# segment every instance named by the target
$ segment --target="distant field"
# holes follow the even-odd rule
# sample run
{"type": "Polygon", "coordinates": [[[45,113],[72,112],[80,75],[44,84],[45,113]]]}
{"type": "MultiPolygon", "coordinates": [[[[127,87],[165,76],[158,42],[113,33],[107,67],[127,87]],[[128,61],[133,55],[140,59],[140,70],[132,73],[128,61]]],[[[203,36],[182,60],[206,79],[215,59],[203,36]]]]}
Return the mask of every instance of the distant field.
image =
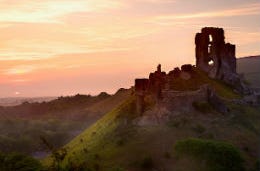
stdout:
{"type": "Polygon", "coordinates": [[[56,99],[58,97],[8,97],[6,98],[0,98],[0,106],[14,106],[19,105],[25,102],[33,103],[36,102],[41,102],[45,101],[46,102],[56,99]]]}
{"type": "Polygon", "coordinates": [[[255,87],[260,88],[260,56],[255,56],[251,57],[239,58],[237,61],[237,72],[239,73],[243,73],[245,77],[246,80],[250,83],[252,87],[255,87]]]}

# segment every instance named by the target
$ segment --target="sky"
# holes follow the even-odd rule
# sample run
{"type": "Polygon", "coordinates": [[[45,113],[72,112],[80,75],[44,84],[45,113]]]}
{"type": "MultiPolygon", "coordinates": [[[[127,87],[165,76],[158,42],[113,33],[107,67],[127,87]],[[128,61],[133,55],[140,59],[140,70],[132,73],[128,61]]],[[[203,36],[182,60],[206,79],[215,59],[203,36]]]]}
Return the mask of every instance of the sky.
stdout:
{"type": "Polygon", "coordinates": [[[113,93],[121,87],[128,88],[132,86],[135,78],[148,77],[149,72],[154,70],[160,62],[164,71],[168,71],[183,64],[190,63],[195,64],[195,50],[194,39],[195,35],[204,26],[223,27],[225,32],[226,41],[237,45],[236,57],[260,55],[260,0],[212,0],[208,1],[202,0],[0,0],[0,97],[24,97],[73,95],[78,93],[95,95],[102,91],[113,93]]]}

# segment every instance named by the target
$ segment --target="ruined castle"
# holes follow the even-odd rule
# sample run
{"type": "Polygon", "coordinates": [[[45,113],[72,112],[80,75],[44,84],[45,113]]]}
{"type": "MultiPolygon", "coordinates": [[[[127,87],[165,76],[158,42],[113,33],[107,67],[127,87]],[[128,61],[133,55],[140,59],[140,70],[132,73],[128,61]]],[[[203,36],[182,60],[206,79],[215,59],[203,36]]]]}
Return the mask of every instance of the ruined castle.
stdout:
{"type": "Polygon", "coordinates": [[[236,71],[236,62],[235,49],[235,45],[229,43],[225,43],[224,30],[221,28],[206,27],[201,30],[201,33],[197,33],[195,38],[196,50],[196,66],[207,73],[209,77],[221,80],[234,87],[239,92],[244,94],[248,94],[250,90],[244,85],[236,71]]]}
{"type": "MultiPolygon", "coordinates": [[[[250,90],[243,82],[239,76],[236,71],[236,66],[235,45],[229,43],[225,43],[224,31],[222,28],[206,27],[201,29],[201,33],[197,33],[195,39],[195,43],[196,47],[195,51],[196,55],[196,67],[188,64],[181,66],[181,69],[175,68],[167,74],[161,71],[161,65],[159,64],[156,71],[152,73],[150,73],[149,78],[135,79],[135,85],[136,105],[138,113],[144,113],[145,104],[145,99],[146,95],[151,95],[156,102],[161,100],[166,92],[175,95],[179,93],[173,91],[170,87],[170,82],[175,79],[180,78],[184,80],[189,80],[193,76],[193,72],[194,68],[206,73],[210,78],[221,80],[227,84],[231,86],[238,92],[242,94],[249,94],[250,90]]],[[[199,91],[198,96],[201,100],[201,91],[203,90],[205,92],[203,98],[210,102],[220,111],[226,111],[226,108],[222,105],[221,101],[215,94],[214,90],[209,87],[205,88],[205,87],[199,91]]],[[[189,93],[194,95],[194,92],[185,92],[183,96],[187,99],[189,93]]],[[[182,98],[179,94],[178,98],[182,98]]]]}

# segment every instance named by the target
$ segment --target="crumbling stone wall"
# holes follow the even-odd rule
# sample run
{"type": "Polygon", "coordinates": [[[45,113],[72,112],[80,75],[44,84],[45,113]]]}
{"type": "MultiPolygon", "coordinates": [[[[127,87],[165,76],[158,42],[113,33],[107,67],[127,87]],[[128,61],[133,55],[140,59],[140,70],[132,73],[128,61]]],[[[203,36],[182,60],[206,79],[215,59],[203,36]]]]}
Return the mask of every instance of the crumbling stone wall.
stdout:
{"type": "Polygon", "coordinates": [[[159,100],[161,97],[161,93],[163,88],[164,88],[166,80],[166,73],[161,71],[161,66],[160,63],[157,67],[157,69],[154,73],[150,73],[149,78],[149,90],[152,95],[153,95],[156,100],[159,100]]]}
{"type": "Polygon", "coordinates": [[[149,80],[147,79],[135,79],[135,88],[136,104],[136,109],[138,114],[142,114],[144,110],[144,105],[145,107],[144,102],[145,94],[147,93],[149,85],[149,80]]]}
{"type": "Polygon", "coordinates": [[[135,86],[136,104],[137,112],[140,114],[142,114],[144,110],[144,99],[147,94],[151,95],[156,102],[160,100],[162,98],[161,93],[162,95],[162,89],[164,89],[166,81],[166,73],[161,71],[161,67],[160,63],[157,67],[157,70],[149,75],[149,79],[144,79],[146,78],[140,79],[136,79],[135,82],[135,86]]]}

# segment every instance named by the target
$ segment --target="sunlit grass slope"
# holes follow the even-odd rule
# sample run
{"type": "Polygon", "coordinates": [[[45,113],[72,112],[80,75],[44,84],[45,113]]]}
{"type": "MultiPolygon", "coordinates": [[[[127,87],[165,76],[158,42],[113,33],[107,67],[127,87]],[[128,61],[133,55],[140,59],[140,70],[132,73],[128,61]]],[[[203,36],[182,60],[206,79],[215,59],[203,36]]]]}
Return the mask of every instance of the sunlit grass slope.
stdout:
{"type": "Polygon", "coordinates": [[[260,76],[259,78],[260,72],[260,56],[255,56],[251,57],[246,57],[237,59],[237,72],[244,75],[245,79],[250,83],[250,86],[255,87],[260,87],[260,76]]]}
{"type": "MultiPolygon", "coordinates": [[[[133,110],[133,99],[130,99],[122,105],[105,116],[90,128],[85,131],[64,147],[68,150],[68,154],[62,164],[65,168],[74,167],[81,167],[93,170],[115,170],[120,168],[126,170],[145,170],[155,168],[157,169],[162,168],[166,170],[187,170],[194,168],[198,170],[209,167],[204,166],[203,159],[194,155],[178,158],[174,149],[175,144],[180,140],[184,140],[188,138],[196,138],[204,140],[219,141],[228,143],[234,146],[238,150],[245,161],[245,168],[256,168],[259,145],[260,116],[258,112],[260,109],[256,109],[248,106],[244,108],[238,105],[230,105],[231,113],[225,116],[217,113],[202,113],[198,112],[190,113],[185,113],[176,117],[164,124],[147,126],[142,126],[134,124],[129,117],[130,111],[133,110]],[[123,116],[128,116],[126,120],[123,116]]],[[[45,162],[50,163],[50,157],[45,162]]],[[[199,153],[205,150],[200,149],[199,153]]]]}
{"type": "MultiPolygon", "coordinates": [[[[110,112],[108,113],[89,128],[74,139],[68,144],[64,147],[67,149],[68,153],[65,160],[63,164],[65,166],[71,162],[76,163],[80,163],[85,162],[86,155],[90,157],[89,159],[91,160],[95,158],[98,158],[96,153],[92,152],[98,149],[108,143],[109,143],[110,139],[108,136],[112,134],[116,129],[130,121],[135,117],[136,117],[135,112],[134,96],[128,97],[126,101],[110,112]]],[[[52,158],[47,158],[43,163],[50,164],[52,158]]]]}

